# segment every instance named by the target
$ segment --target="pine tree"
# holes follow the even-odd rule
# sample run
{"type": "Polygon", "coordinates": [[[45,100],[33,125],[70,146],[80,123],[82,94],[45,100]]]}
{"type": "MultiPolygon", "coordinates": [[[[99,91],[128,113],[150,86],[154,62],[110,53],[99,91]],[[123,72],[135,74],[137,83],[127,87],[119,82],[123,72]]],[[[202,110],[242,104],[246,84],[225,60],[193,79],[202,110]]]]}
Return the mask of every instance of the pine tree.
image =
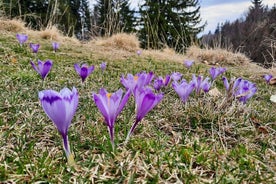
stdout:
{"type": "Polygon", "coordinates": [[[129,33],[137,31],[135,29],[135,23],[134,10],[131,10],[130,8],[130,4],[128,0],[121,0],[119,6],[120,4],[119,15],[118,21],[119,29],[120,33],[121,31],[129,33]]]}
{"type": "Polygon", "coordinates": [[[140,38],[142,42],[142,46],[146,48],[152,48],[157,49],[165,47],[163,46],[168,46],[175,49],[180,52],[182,52],[196,39],[196,35],[204,29],[204,25],[199,25],[201,20],[199,12],[200,8],[198,4],[198,0],[159,0],[157,1],[145,0],[145,3],[141,6],[140,10],[141,18],[141,23],[140,38]]]}
{"type": "Polygon", "coordinates": [[[99,35],[104,36],[110,36],[115,33],[118,33],[123,31],[126,32],[130,32],[134,31],[134,11],[130,9],[129,2],[128,0],[99,0],[94,8],[94,18],[96,15],[97,19],[95,22],[96,22],[97,26],[100,30],[99,31],[99,35]]]}

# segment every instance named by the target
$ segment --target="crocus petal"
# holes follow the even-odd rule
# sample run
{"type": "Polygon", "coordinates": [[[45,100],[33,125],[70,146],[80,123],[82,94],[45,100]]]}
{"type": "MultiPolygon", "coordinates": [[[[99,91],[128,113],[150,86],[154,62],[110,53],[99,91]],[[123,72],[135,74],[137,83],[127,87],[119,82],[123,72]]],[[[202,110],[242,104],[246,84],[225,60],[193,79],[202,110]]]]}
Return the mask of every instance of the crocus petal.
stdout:
{"type": "Polygon", "coordinates": [[[88,72],[87,72],[89,76],[94,70],[94,65],[93,65],[88,68],[88,72]]]}
{"type": "Polygon", "coordinates": [[[81,71],[81,66],[80,68],[79,64],[74,64],[75,71],[80,75],[81,71]]]}
{"type": "Polygon", "coordinates": [[[31,65],[36,72],[39,73],[40,73],[39,69],[37,67],[32,60],[31,62],[30,60],[31,65]]]}
{"type": "Polygon", "coordinates": [[[170,75],[166,75],[164,82],[164,85],[167,86],[169,84],[171,77],[170,75]]]}
{"type": "Polygon", "coordinates": [[[163,97],[163,94],[155,95],[149,88],[145,88],[143,89],[137,89],[135,92],[135,96],[136,108],[137,112],[136,117],[137,121],[139,121],[152,109],[160,102],[163,97]]]}
{"type": "Polygon", "coordinates": [[[117,110],[117,114],[116,112],[117,116],[121,113],[121,112],[125,106],[131,94],[131,92],[132,91],[128,90],[122,99],[120,104],[117,110]]]}
{"type": "Polygon", "coordinates": [[[223,76],[222,79],[225,87],[228,92],[229,89],[229,83],[227,78],[223,76]]]}
{"type": "Polygon", "coordinates": [[[268,84],[269,82],[273,77],[273,76],[269,74],[265,74],[267,75],[264,75],[264,79],[265,79],[268,84]]]}
{"type": "Polygon", "coordinates": [[[41,75],[44,80],[45,78],[48,74],[50,70],[52,67],[52,61],[50,60],[46,60],[45,63],[44,63],[42,68],[40,72],[41,72],[41,75]]]}
{"type": "MultiPolygon", "coordinates": [[[[101,94],[95,94],[94,92],[93,97],[94,101],[96,105],[102,114],[105,119],[106,124],[109,126],[110,126],[109,123],[109,114],[106,98],[101,94]]],[[[100,89],[103,90],[105,89],[100,89]]]]}

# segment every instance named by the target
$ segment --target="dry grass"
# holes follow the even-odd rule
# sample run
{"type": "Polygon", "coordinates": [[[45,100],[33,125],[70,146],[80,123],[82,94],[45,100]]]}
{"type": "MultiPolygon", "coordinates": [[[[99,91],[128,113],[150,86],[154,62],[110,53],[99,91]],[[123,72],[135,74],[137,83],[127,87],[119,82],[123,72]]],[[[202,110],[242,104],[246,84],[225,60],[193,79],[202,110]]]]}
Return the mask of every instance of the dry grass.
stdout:
{"type": "Polygon", "coordinates": [[[162,50],[147,50],[143,51],[141,56],[151,57],[158,60],[165,61],[170,61],[181,62],[181,63],[186,59],[190,59],[185,55],[176,53],[173,49],[167,47],[162,50]]]}
{"type": "Polygon", "coordinates": [[[196,46],[192,46],[188,49],[187,54],[187,56],[194,58],[194,59],[204,63],[212,65],[231,66],[243,66],[248,64],[249,62],[250,64],[250,59],[243,54],[241,53],[235,53],[228,51],[224,49],[219,48],[213,49],[202,49],[196,46]]]}
{"type": "Polygon", "coordinates": [[[8,20],[0,19],[0,31],[4,31],[16,33],[19,32],[25,32],[27,29],[24,24],[25,24],[25,23],[19,20],[14,19],[12,20],[8,20]]]}
{"type": "Polygon", "coordinates": [[[110,37],[97,40],[95,43],[97,45],[108,47],[111,47],[117,49],[122,49],[128,51],[132,51],[130,52],[136,51],[139,49],[139,45],[140,45],[138,38],[133,34],[120,33],[115,35],[114,35],[110,37]]]}
{"type": "Polygon", "coordinates": [[[50,28],[46,28],[46,29],[39,32],[39,36],[43,39],[47,39],[59,41],[62,36],[62,35],[58,29],[54,26],[50,28]]]}

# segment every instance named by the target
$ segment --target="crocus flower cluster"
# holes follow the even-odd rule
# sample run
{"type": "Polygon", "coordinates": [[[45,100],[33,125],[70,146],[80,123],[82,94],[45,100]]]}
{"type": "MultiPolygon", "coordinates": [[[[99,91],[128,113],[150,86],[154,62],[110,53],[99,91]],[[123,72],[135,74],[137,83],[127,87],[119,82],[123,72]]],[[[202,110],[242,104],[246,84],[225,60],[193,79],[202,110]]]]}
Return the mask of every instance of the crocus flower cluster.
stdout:
{"type": "Polygon", "coordinates": [[[132,93],[134,93],[134,89],[138,86],[140,88],[149,85],[154,77],[154,76],[153,72],[145,73],[147,72],[143,72],[139,73],[134,76],[131,74],[127,74],[127,75],[126,79],[123,75],[121,78],[121,82],[123,85],[127,90],[131,90],[132,93]]]}
{"type": "Polygon", "coordinates": [[[170,75],[166,75],[166,77],[164,78],[160,76],[154,80],[153,86],[155,90],[159,91],[162,87],[166,87],[169,83],[170,81],[170,77],[171,79],[170,75]]]}
{"type": "Polygon", "coordinates": [[[16,37],[21,47],[28,39],[28,36],[24,34],[16,34],[16,37]]]}
{"type": "Polygon", "coordinates": [[[209,71],[210,75],[213,81],[214,80],[220,75],[223,74],[226,70],[226,68],[221,67],[215,68],[217,67],[211,67],[209,71]]]}
{"type": "Polygon", "coordinates": [[[199,75],[197,78],[193,73],[192,77],[192,81],[195,85],[195,90],[198,95],[201,91],[202,89],[204,92],[208,92],[211,86],[211,82],[210,84],[209,79],[207,76],[204,80],[203,76],[199,75]]]}
{"type": "Polygon", "coordinates": [[[71,153],[70,148],[68,137],[68,130],[74,115],[77,109],[79,98],[77,90],[73,86],[73,89],[71,90],[67,88],[63,89],[59,92],[52,90],[44,90],[39,92],[39,99],[43,108],[48,117],[52,120],[60,134],[63,140],[63,145],[66,155],[68,162],[70,165],[74,165],[74,161],[73,156],[71,153]]]}
{"type": "Polygon", "coordinates": [[[225,77],[222,78],[225,87],[227,91],[240,101],[244,103],[246,103],[257,91],[257,89],[256,84],[253,83],[247,80],[245,80],[241,78],[236,79],[233,83],[233,85],[230,85],[227,78],[225,77]]]}
{"type": "MultiPolygon", "coordinates": [[[[132,74],[128,74],[126,78],[125,79],[123,75],[121,78],[121,82],[125,87],[126,89],[131,91],[134,96],[135,101],[136,117],[135,121],[130,130],[127,136],[126,141],[127,142],[129,138],[138,124],[147,113],[151,110],[162,100],[163,96],[163,94],[155,94],[149,87],[150,84],[154,76],[153,72],[145,73],[147,72],[142,72],[140,73],[139,73],[134,76],[132,74]]],[[[169,81],[169,78],[167,78],[166,85],[169,81]]]]}
{"type": "Polygon", "coordinates": [[[45,62],[40,60],[38,60],[37,64],[38,62],[37,67],[33,61],[30,62],[34,70],[41,76],[42,80],[44,80],[50,71],[52,67],[53,63],[51,60],[46,60],[45,62]]]}
{"type": "Polygon", "coordinates": [[[78,73],[82,80],[83,83],[87,77],[94,71],[94,65],[93,65],[89,67],[88,66],[87,64],[83,64],[80,66],[79,64],[75,64],[74,67],[77,73],[78,73]]]}

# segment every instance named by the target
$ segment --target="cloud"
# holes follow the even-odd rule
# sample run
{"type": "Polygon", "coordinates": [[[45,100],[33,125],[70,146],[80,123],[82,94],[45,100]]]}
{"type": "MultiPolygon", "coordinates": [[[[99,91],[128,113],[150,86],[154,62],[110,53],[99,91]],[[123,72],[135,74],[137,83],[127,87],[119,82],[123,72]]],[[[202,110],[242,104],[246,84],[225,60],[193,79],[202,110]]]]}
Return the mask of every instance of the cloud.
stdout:
{"type": "MultiPolygon", "coordinates": [[[[236,20],[243,17],[248,10],[251,5],[252,5],[251,1],[242,1],[236,2],[235,0],[227,3],[213,4],[217,1],[213,0],[211,3],[212,5],[205,6],[205,8],[202,4],[201,9],[201,14],[202,22],[206,22],[207,20],[207,27],[206,25],[204,32],[200,34],[207,34],[209,31],[214,32],[219,22],[220,23],[225,23],[223,22],[228,21],[232,22],[236,20]]],[[[268,6],[271,7],[275,4],[275,0],[263,0],[263,4],[268,6]]]]}
{"type": "Polygon", "coordinates": [[[242,2],[238,3],[230,3],[214,5],[209,6],[201,8],[201,14],[202,20],[203,22],[207,21],[207,25],[205,28],[204,34],[205,33],[209,33],[207,32],[211,31],[213,32],[216,28],[218,23],[223,23],[226,21],[233,21],[236,19],[241,17],[245,12],[247,10],[251,3],[249,2],[242,2]]]}

